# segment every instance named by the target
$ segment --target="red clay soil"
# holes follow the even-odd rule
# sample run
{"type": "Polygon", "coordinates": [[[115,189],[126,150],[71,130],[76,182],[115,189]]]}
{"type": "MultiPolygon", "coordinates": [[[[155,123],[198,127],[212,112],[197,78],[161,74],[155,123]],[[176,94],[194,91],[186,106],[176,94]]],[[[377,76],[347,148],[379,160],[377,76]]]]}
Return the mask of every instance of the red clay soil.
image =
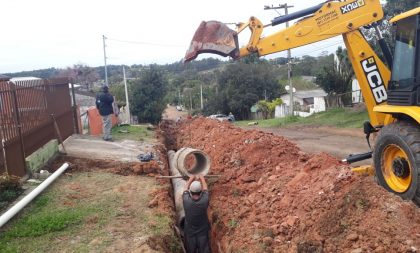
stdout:
{"type": "Polygon", "coordinates": [[[223,252],[413,252],[420,250],[420,209],[411,202],[402,199],[386,191],[375,183],[373,177],[352,174],[347,166],[343,165],[336,159],[324,153],[313,155],[309,155],[303,152],[293,143],[282,137],[255,130],[249,131],[237,128],[227,122],[199,118],[191,121],[183,121],[174,127],[174,123],[165,122],[161,125],[162,129],[177,138],[169,141],[175,148],[191,147],[203,150],[211,157],[211,174],[222,174],[221,178],[210,185],[210,207],[209,216],[212,226],[212,245],[214,251],[223,252]]]}

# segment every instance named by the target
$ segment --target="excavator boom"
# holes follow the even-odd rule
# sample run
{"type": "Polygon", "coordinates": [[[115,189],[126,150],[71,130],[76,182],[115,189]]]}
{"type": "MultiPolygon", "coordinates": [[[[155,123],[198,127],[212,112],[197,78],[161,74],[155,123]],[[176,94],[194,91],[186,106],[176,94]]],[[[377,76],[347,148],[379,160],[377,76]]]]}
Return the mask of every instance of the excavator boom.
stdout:
{"type": "Polygon", "coordinates": [[[269,25],[263,25],[256,17],[251,17],[248,22],[239,24],[236,32],[227,27],[225,24],[216,21],[202,22],[196,32],[185,57],[186,62],[194,59],[198,54],[205,53],[213,53],[224,56],[230,56],[235,59],[246,56],[252,53],[256,53],[260,56],[271,54],[313,43],[354,31],[363,26],[371,24],[382,19],[383,15],[383,11],[379,0],[355,0],[351,1],[330,1],[293,13],[273,19],[269,25]],[[261,37],[264,27],[269,26],[273,26],[301,18],[289,28],[281,30],[265,37],[261,37]],[[251,37],[246,45],[241,48],[238,47],[237,34],[244,30],[247,26],[251,31],[251,37]]]}
{"type": "Polygon", "coordinates": [[[273,19],[270,24],[264,25],[256,17],[251,17],[248,22],[239,24],[236,32],[228,28],[225,24],[216,21],[202,23],[196,33],[184,61],[191,61],[201,53],[213,53],[224,56],[230,56],[235,59],[252,54],[263,56],[306,45],[342,35],[347,48],[347,52],[364,98],[364,103],[369,114],[370,122],[365,122],[365,133],[368,140],[369,134],[378,132],[372,152],[353,157],[355,161],[372,155],[375,173],[379,183],[386,189],[397,194],[405,199],[413,199],[420,207],[420,148],[418,140],[420,140],[420,90],[419,86],[420,74],[420,65],[419,61],[420,51],[419,43],[420,39],[420,7],[399,15],[390,21],[396,25],[396,39],[394,57],[389,53],[376,23],[383,18],[383,11],[379,0],[329,0],[324,3],[287,15],[273,19]],[[375,28],[378,39],[388,64],[386,65],[370,46],[359,29],[367,26],[375,28]],[[297,20],[293,25],[266,36],[262,35],[264,28],[269,25],[273,26],[287,22],[293,20],[297,20]],[[247,44],[239,48],[236,35],[246,28],[251,29],[251,35],[247,44]],[[392,65],[392,74],[390,69],[392,65]]]}

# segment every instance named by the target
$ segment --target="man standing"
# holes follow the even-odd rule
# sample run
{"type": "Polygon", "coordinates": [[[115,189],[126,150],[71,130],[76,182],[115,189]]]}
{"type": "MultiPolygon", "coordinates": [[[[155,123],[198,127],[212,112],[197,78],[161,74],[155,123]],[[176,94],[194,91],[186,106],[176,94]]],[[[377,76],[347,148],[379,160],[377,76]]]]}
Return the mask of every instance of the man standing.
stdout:
{"type": "Polygon", "coordinates": [[[108,92],[108,86],[103,86],[102,88],[102,92],[98,93],[96,97],[96,108],[98,109],[99,113],[102,117],[103,127],[103,139],[106,141],[112,141],[112,137],[111,133],[112,123],[113,105],[114,99],[112,95],[108,92]]]}
{"type": "Polygon", "coordinates": [[[210,224],[207,215],[207,210],[209,203],[209,197],[207,184],[203,176],[191,176],[185,187],[183,195],[183,204],[185,212],[185,227],[184,232],[186,251],[189,253],[209,253],[211,252],[209,240],[209,236],[210,224]],[[195,181],[197,179],[200,181],[195,181]]]}

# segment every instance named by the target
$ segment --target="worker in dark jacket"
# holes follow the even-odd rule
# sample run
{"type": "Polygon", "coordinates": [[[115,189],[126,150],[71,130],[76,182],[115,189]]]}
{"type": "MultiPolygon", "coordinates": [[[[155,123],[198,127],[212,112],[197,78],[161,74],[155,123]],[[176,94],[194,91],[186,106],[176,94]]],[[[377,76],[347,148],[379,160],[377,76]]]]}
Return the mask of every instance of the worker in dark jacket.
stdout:
{"type": "Polygon", "coordinates": [[[106,141],[112,141],[111,129],[112,127],[112,114],[114,113],[113,108],[114,97],[108,92],[108,86],[103,86],[102,88],[102,92],[98,93],[96,97],[96,106],[98,110],[100,115],[102,116],[103,128],[103,139],[106,141]]]}
{"type": "Polygon", "coordinates": [[[209,236],[210,224],[208,220],[207,211],[209,203],[209,197],[207,184],[203,176],[191,176],[185,187],[183,195],[183,204],[185,212],[185,222],[184,235],[186,249],[188,253],[209,253],[211,252],[209,240],[209,236]]]}

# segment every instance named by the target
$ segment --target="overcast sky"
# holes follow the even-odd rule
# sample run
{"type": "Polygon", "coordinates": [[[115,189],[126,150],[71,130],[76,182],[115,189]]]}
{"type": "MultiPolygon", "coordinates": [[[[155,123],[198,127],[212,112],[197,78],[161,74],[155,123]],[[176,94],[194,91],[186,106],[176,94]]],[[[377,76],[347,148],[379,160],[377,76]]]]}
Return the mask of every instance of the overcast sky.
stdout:
{"type": "MultiPolygon", "coordinates": [[[[2,25],[0,45],[0,73],[39,69],[51,67],[62,68],[79,63],[95,66],[103,65],[103,58],[102,35],[108,36],[107,47],[108,64],[132,64],[171,63],[182,59],[196,29],[202,20],[216,20],[224,22],[246,22],[250,16],[257,16],[265,25],[278,15],[274,10],[264,10],[264,5],[277,6],[286,2],[294,7],[289,12],[300,10],[323,2],[323,0],[289,0],[285,1],[253,0],[210,0],[206,1],[196,0],[155,0],[151,1],[131,0],[110,1],[106,0],[73,0],[69,1],[59,0],[11,0],[2,2],[0,20],[2,25]],[[120,41],[130,41],[138,43],[126,43],[120,41]]],[[[334,51],[342,40],[338,37],[325,42],[291,51],[294,56],[302,56],[303,54],[318,55],[325,50],[334,51]]],[[[281,29],[280,25],[265,32],[266,35],[275,30],[281,29]]],[[[286,56],[285,52],[273,56],[286,56]]],[[[213,55],[203,55],[208,57],[213,55]]]]}

